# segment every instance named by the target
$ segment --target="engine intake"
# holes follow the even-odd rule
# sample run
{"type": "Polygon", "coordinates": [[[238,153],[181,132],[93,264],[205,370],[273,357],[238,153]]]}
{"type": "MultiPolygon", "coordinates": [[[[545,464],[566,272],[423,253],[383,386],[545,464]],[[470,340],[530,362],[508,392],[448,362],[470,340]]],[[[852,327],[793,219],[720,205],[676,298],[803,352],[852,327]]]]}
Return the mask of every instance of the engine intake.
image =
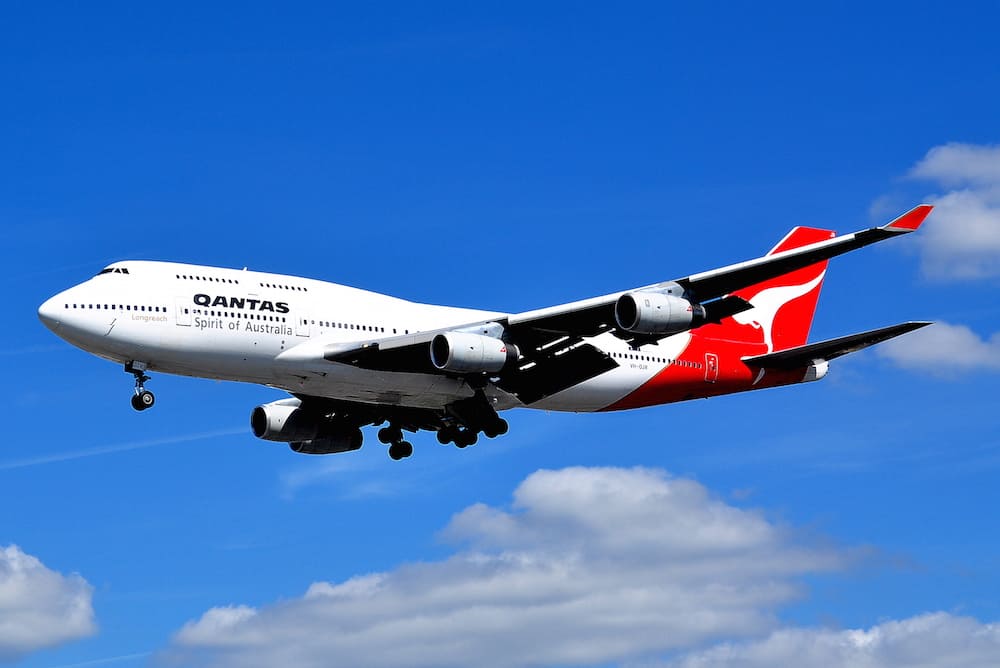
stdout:
{"type": "Polygon", "coordinates": [[[283,400],[254,408],[251,417],[251,427],[254,435],[261,439],[280,442],[306,441],[319,437],[323,417],[307,412],[300,408],[297,400],[283,400]]]}
{"type": "Polygon", "coordinates": [[[615,316],[618,326],[629,332],[639,334],[667,334],[676,333],[696,328],[705,322],[705,308],[699,304],[695,304],[684,298],[660,292],[642,291],[623,294],[617,301],[615,307],[615,316]]]}
{"type": "Polygon", "coordinates": [[[439,370],[461,373],[492,373],[499,372],[508,364],[516,362],[519,356],[519,352],[515,345],[509,344],[498,338],[465,332],[445,332],[434,337],[430,346],[430,356],[432,364],[439,370]]]}

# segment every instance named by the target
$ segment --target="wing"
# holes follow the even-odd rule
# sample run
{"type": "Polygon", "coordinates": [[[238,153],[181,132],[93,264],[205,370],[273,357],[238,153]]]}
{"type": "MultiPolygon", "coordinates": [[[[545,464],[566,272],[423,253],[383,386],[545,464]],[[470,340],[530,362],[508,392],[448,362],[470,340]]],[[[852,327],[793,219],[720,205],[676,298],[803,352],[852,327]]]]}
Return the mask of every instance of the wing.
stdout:
{"type": "Polygon", "coordinates": [[[321,415],[327,419],[336,419],[358,427],[381,424],[388,421],[406,430],[415,432],[421,430],[437,431],[447,424],[449,419],[444,410],[438,410],[381,404],[370,404],[302,394],[293,395],[301,401],[301,405],[309,411],[321,415]]]}
{"type": "MultiPolygon", "coordinates": [[[[615,303],[626,291],[512,315],[499,314],[495,319],[413,334],[342,344],[332,344],[313,341],[295,347],[279,355],[278,360],[302,366],[342,363],[373,370],[422,373],[445,373],[430,363],[429,346],[437,334],[456,331],[481,332],[486,335],[498,325],[502,328],[503,340],[517,346],[521,356],[514,366],[488,378],[499,387],[529,404],[590,379],[617,367],[617,361],[585,340],[607,332],[636,344],[655,341],[668,335],[635,335],[620,329],[615,320],[615,303]]],[[[931,211],[931,205],[920,205],[885,225],[825,240],[709,271],[642,287],[634,291],[675,289],[683,291],[684,297],[704,307],[706,322],[715,322],[752,307],[745,300],[730,293],[894,236],[915,231],[931,211]]],[[[482,373],[467,375],[482,378],[482,373]]]]}
{"type": "MultiPolygon", "coordinates": [[[[645,286],[635,290],[650,290],[677,285],[684,289],[687,298],[709,307],[716,299],[733,292],[898,235],[916,231],[934,207],[927,205],[920,205],[883,226],[864,230],[720,268],[669,281],[645,286]]],[[[511,326],[527,325],[536,330],[565,335],[593,336],[615,328],[614,305],[624,291],[604,296],[514,315],[508,319],[511,326]]],[[[728,308],[718,308],[718,312],[725,313],[733,308],[731,304],[728,308]]]]}

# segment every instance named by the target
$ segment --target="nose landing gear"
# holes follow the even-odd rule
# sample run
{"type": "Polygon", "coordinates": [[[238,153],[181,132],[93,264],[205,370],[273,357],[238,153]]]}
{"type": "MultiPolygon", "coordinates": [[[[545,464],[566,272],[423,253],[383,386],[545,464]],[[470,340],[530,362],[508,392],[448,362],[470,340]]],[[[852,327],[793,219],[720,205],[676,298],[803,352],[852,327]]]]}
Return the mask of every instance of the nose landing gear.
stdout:
{"type": "Polygon", "coordinates": [[[125,364],[125,371],[132,374],[135,378],[135,390],[131,400],[131,404],[134,409],[138,411],[143,411],[152,407],[155,402],[155,398],[152,392],[148,391],[144,387],[145,382],[152,379],[144,373],[147,368],[147,363],[133,361],[125,364]]]}

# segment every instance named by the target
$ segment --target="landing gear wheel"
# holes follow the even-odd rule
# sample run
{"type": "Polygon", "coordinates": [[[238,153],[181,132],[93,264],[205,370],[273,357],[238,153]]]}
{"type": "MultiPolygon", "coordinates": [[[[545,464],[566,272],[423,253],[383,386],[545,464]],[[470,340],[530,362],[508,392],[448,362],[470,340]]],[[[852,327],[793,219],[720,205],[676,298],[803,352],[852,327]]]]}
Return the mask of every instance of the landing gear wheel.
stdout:
{"type": "Polygon", "coordinates": [[[400,429],[394,426],[390,426],[379,429],[377,437],[380,442],[384,444],[389,444],[398,442],[402,440],[402,433],[400,429]]]}
{"type": "Polygon", "coordinates": [[[476,432],[469,429],[463,429],[456,434],[455,443],[458,448],[464,448],[476,443],[478,439],[478,435],[476,432]]]}
{"type": "Polygon", "coordinates": [[[390,458],[397,461],[411,456],[413,452],[413,445],[406,441],[399,441],[390,445],[388,452],[390,458]]]}
{"type": "Polygon", "coordinates": [[[501,418],[500,418],[483,428],[483,434],[488,438],[493,438],[507,433],[509,428],[508,423],[501,418]]]}
{"type": "Polygon", "coordinates": [[[143,390],[132,396],[131,403],[133,408],[138,411],[143,411],[152,407],[155,402],[155,398],[152,392],[145,390],[143,390]]]}
{"type": "Polygon", "coordinates": [[[438,442],[444,445],[455,442],[458,437],[459,431],[453,426],[446,426],[438,430],[437,437],[438,442]]]}

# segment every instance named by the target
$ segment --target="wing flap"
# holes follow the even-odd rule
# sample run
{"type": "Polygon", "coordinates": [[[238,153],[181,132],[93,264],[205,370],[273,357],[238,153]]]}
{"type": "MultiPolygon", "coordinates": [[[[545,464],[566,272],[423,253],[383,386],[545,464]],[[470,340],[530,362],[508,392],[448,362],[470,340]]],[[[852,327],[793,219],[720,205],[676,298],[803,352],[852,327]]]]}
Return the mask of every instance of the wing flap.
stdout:
{"type": "Polygon", "coordinates": [[[852,353],[932,324],[930,321],[908,322],[806,345],[763,355],[743,358],[743,363],[760,368],[791,369],[805,367],[817,361],[828,361],[847,354],[852,353]]]}
{"type": "Polygon", "coordinates": [[[505,391],[515,395],[525,404],[530,404],[618,367],[617,363],[606,354],[591,344],[578,344],[524,367],[502,374],[498,386],[505,391]]]}

